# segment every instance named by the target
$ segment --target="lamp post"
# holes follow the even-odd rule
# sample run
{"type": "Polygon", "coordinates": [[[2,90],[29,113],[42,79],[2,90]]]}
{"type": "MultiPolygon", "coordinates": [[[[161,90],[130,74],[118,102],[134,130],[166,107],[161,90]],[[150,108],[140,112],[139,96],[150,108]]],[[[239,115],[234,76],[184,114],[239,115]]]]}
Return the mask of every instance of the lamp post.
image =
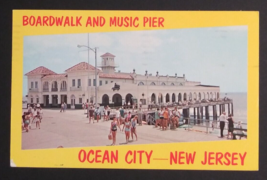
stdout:
{"type": "MultiPolygon", "coordinates": [[[[84,47],[88,48],[88,53],[90,49],[92,51],[95,53],[95,103],[97,107],[97,47],[96,47],[93,49],[88,46],[82,45],[77,45],[78,48],[84,47]]],[[[89,67],[88,68],[88,73],[89,71],[89,67]]],[[[89,64],[87,65],[89,66],[89,64]]],[[[88,59],[89,61],[89,58],[88,59]]]]}

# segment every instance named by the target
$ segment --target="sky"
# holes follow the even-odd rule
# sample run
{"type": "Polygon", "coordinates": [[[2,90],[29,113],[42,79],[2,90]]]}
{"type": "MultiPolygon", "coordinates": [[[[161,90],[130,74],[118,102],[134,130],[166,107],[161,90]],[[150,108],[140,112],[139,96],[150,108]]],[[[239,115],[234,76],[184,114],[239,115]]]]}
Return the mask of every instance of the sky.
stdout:
{"type": "MultiPolygon", "coordinates": [[[[205,85],[213,85],[220,86],[221,92],[247,92],[247,32],[247,26],[231,26],[227,27],[192,28],[188,29],[155,30],[97,33],[89,33],[89,45],[91,48],[98,47],[97,53],[98,65],[101,63],[101,55],[108,52],[115,55],[115,64],[118,65],[117,71],[126,72],[132,72],[134,68],[138,74],[145,74],[146,70],[154,76],[158,70],[160,75],[165,75],[174,76],[176,72],[179,77],[184,75],[188,81],[199,81],[205,85]]],[[[66,34],[62,35],[24,36],[23,63],[23,95],[27,95],[27,80],[26,73],[40,66],[44,66],[57,73],[63,73],[66,69],[81,62],[88,62],[88,52],[86,47],[78,48],[77,45],[87,45],[88,41],[88,34],[66,34]]],[[[89,63],[95,66],[95,54],[90,50],[89,57],[89,63]]]]}

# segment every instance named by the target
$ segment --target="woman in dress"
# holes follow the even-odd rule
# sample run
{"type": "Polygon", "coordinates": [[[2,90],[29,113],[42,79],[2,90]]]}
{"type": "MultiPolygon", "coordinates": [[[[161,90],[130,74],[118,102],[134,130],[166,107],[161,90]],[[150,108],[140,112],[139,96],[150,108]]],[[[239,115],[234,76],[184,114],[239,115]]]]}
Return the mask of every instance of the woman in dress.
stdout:
{"type": "Polygon", "coordinates": [[[136,140],[137,142],[137,135],[136,130],[137,120],[138,116],[136,115],[131,121],[131,136],[133,141],[133,134],[135,134],[136,140]]]}
{"type": "Polygon", "coordinates": [[[117,118],[114,118],[112,122],[111,121],[110,134],[112,134],[112,138],[113,142],[111,145],[115,145],[116,143],[116,139],[117,125],[118,123],[117,118]]]}
{"type": "Polygon", "coordinates": [[[125,120],[125,122],[123,128],[123,130],[125,126],[125,130],[126,142],[127,144],[129,142],[130,132],[131,127],[131,123],[127,117],[125,120]]]}
{"type": "Polygon", "coordinates": [[[232,140],[233,136],[233,131],[234,125],[234,121],[231,114],[229,114],[228,117],[227,121],[228,119],[228,134],[227,138],[229,139],[230,137],[232,140]]]}

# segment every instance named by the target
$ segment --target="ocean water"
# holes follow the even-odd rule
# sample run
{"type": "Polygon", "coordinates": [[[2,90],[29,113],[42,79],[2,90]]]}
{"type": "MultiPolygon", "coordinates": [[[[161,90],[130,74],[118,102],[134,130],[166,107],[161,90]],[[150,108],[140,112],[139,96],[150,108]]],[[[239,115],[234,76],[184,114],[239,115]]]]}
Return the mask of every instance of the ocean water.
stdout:
{"type": "Polygon", "coordinates": [[[227,93],[227,95],[224,93],[219,94],[222,95],[219,97],[224,97],[226,96],[231,99],[233,100],[234,115],[233,118],[235,122],[242,121],[242,123],[246,124],[247,122],[247,93],[227,93]]]}

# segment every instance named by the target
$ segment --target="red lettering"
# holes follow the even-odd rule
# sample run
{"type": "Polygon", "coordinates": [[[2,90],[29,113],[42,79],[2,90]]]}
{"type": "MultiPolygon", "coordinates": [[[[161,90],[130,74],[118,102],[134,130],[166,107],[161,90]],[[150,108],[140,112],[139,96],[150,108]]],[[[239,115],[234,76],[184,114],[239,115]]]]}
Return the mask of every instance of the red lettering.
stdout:
{"type": "Polygon", "coordinates": [[[141,165],[142,161],[142,154],[145,152],[143,151],[137,151],[138,154],[139,152],[139,162],[141,165]]]}
{"type": "Polygon", "coordinates": [[[241,160],[241,164],[243,167],[244,163],[244,160],[246,156],[247,153],[245,152],[243,156],[242,156],[240,152],[239,155],[241,160]]]}
{"type": "Polygon", "coordinates": [[[64,28],[66,25],[70,26],[69,18],[68,15],[65,19],[64,24],[64,28]]]}
{"type": "Polygon", "coordinates": [[[88,25],[92,26],[91,17],[88,17],[87,19],[86,28],[88,25]]]}
{"type": "Polygon", "coordinates": [[[109,154],[107,150],[105,150],[102,161],[103,164],[105,160],[109,163],[110,162],[109,159],[109,154]]]}
{"type": "Polygon", "coordinates": [[[61,26],[63,21],[63,16],[61,17],[56,17],[56,21],[55,19],[56,22],[56,26],[60,26],[59,25],[61,26]]]}
{"type": "Polygon", "coordinates": [[[28,16],[23,16],[23,26],[29,25],[27,24],[29,23],[28,20],[29,19],[28,16]]]}
{"type": "Polygon", "coordinates": [[[139,23],[136,24],[136,20],[138,23],[139,19],[138,17],[135,17],[133,21],[133,25],[134,27],[138,27],[139,25],[139,23]]]}
{"type": "Polygon", "coordinates": [[[181,159],[184,159],[185,157],[181,155],[185,153],[182,151],[180,152],[179,153],[179,162],[177,163],[182,164],[184,164],[184,162],[181,162],[181,159]]]}
{"type": "Polygon", "coordinates": [[[39,23],[41,27],[42,26],[41,17],[39,16],[37,18],[36,25],[36,27],[39,23]]]}
{"type": "Polygon", "coordinates": [[[148,18],[146,17],[144,17],[143,21],[143,25],[145,28],[147,21],[148,23],[148,18]]]}
{"type": "Polygon", "coordinates": [[[192,153],[194,154],[190,153],[186,153],[186,163],[189,164],[189,163],[194,164],[194,161],[196,152],[192,153]]]}
{"type": "Polygon", "coordinates": [[[87,160],[89,163],[93,163],[94,161],[94,157],[90,162],[89,156],[90,158],[90,154],[94,155],[94,151],[92,150],[91,149],[87,155],[87,160]]]}
{"type": "Polygon", "coordinates": [[[110,28],[112,25],[116,26],[116,17],[112,17],[114,18],[110,17],[110,28]]]}
{"type": "Polygon", "coordinates": [[[75,26],[74,22],[74,18],[72,16],[71,18],[71,23],[70,24],[71,26],[75,26]]]}
{"type": "Polygon", "coordinates": [[[222,166],[223,164],[221,160],[223,157],[223,153],[219,152],[220,153],[216,153],[216,157],[215,162],[216,160],[216,166],[218,163],[219,162],[222,166]]]}
{"type": "Polygon", "coordinates": [[[34,16],[30,16],[29,20],[29,24],[32,26],[34,26],[35,22],[35,17],[34,16]]]}
{"type": "Polygon", "coordinates": [[[209,156],[208,160],[209,158],[208,163],[209,165],[213,165],[214,163],[210,161],[214,159],[216,159],[210,155],[213,155],[214,153],[215,152],[211,152],[210,151],[209,156]]]}
{"type": "Polygon", "coordinates": [[[46,26],[44,25],[48,26],[48,23],[47,22],[49,18],[47,17],[49,16],[44,16],[43,19],[43,26],[46,26]]]}
{"type": "Polygon", "coordinates": [[[236,157],[234,157],[238,155],[238,153],[232,153],[232,165],[237,165],[237,163],[233,162],[239,158],[236,157]]]}
{"type": "Polygon", "coordinates": [[[99,154],[101,151],[102,150],[96,150],[95,160],[96,158],[95,162],[98,163],[102,162],[98,159],[102,156],[99,154]]]}
{"type": "Polygon", "coordinates": [[[162,17],[160,17],[158,21],[158,27],[164,27],[163,22],[164,22],[164,18],[162,17]]]}
{"type": "Polygon", "coordinates": [[[145,152],[147,156],[147,163],[150,164],[150,159],[153,152],[152,149],[149,154],[146,152],[145,152]]]}
{"type": "Polygon", "coordinates": [[[224,158],[225,158],[227,162],[224,161],[224,164],[228,166],[230,165],[230,160],[227,158],[230,157],[231,157],[231,154],[228,152],[224,154],[224,158]],[[227,157],[227,156],[228,156],[228,157],[227,157]]]}
{"type": "Polygon", "coordinates": [[[125,162],[128,162],[126,163],[131,164],[133,160],[131,159],[132,160],[128,161],[128,155],[132,155],[132,151],[128,151],[126,154],[125,158],[125,162]]]}
{"type": "Polygon", "coordinates": [[[76,26],[82,26],[80,22],[82,17],[83,16],[78,17],[80,18],[76,17],[76,26]]]}
{"type": "Polygon", "coordinates": [[[116,154],[115,155],[113,151],[111,151],[111,164],[113,164],[113,159],[117,164],[118,162],[118,150],[116,150],[116,154]]]}
{"type": "Polygon", "coordinates": [[[101,27],[104,26],[105,22],[105,18],[101,16],[100,19],[100,25],[101,27]]]}
{"type": "Polygon", "coordinates": [[[157,21],[157,17],[153,17],[152,20],[152,27],[157,27],[157,23],[156,25],[157,21]]]}
{"type": "Polygon", "coordinates": [[[177,163],[177,151],[175,151],[175,156],[171,151],[170,156],[170,163],[172,166],[173,161],[176,165],[177,163]]]}
{"type": "Polygon", "coordinates": [[[55,18],[52,16],[50,16],[49,19],[49,24],[50,26],[54,25],[55,22],[55,18]]]}
{"type": "Polygon", "coordinates": [[[80,162],[84,162],[86,158],[86,153],[85,150],[82,149],[82,150],[80,150],[79,154],[78,154],[78,158],[80,162]],[[81,158],[81,155],[83,158],[81,158]],[[83,156],[82,155],[83,155],[83,156]]]}

